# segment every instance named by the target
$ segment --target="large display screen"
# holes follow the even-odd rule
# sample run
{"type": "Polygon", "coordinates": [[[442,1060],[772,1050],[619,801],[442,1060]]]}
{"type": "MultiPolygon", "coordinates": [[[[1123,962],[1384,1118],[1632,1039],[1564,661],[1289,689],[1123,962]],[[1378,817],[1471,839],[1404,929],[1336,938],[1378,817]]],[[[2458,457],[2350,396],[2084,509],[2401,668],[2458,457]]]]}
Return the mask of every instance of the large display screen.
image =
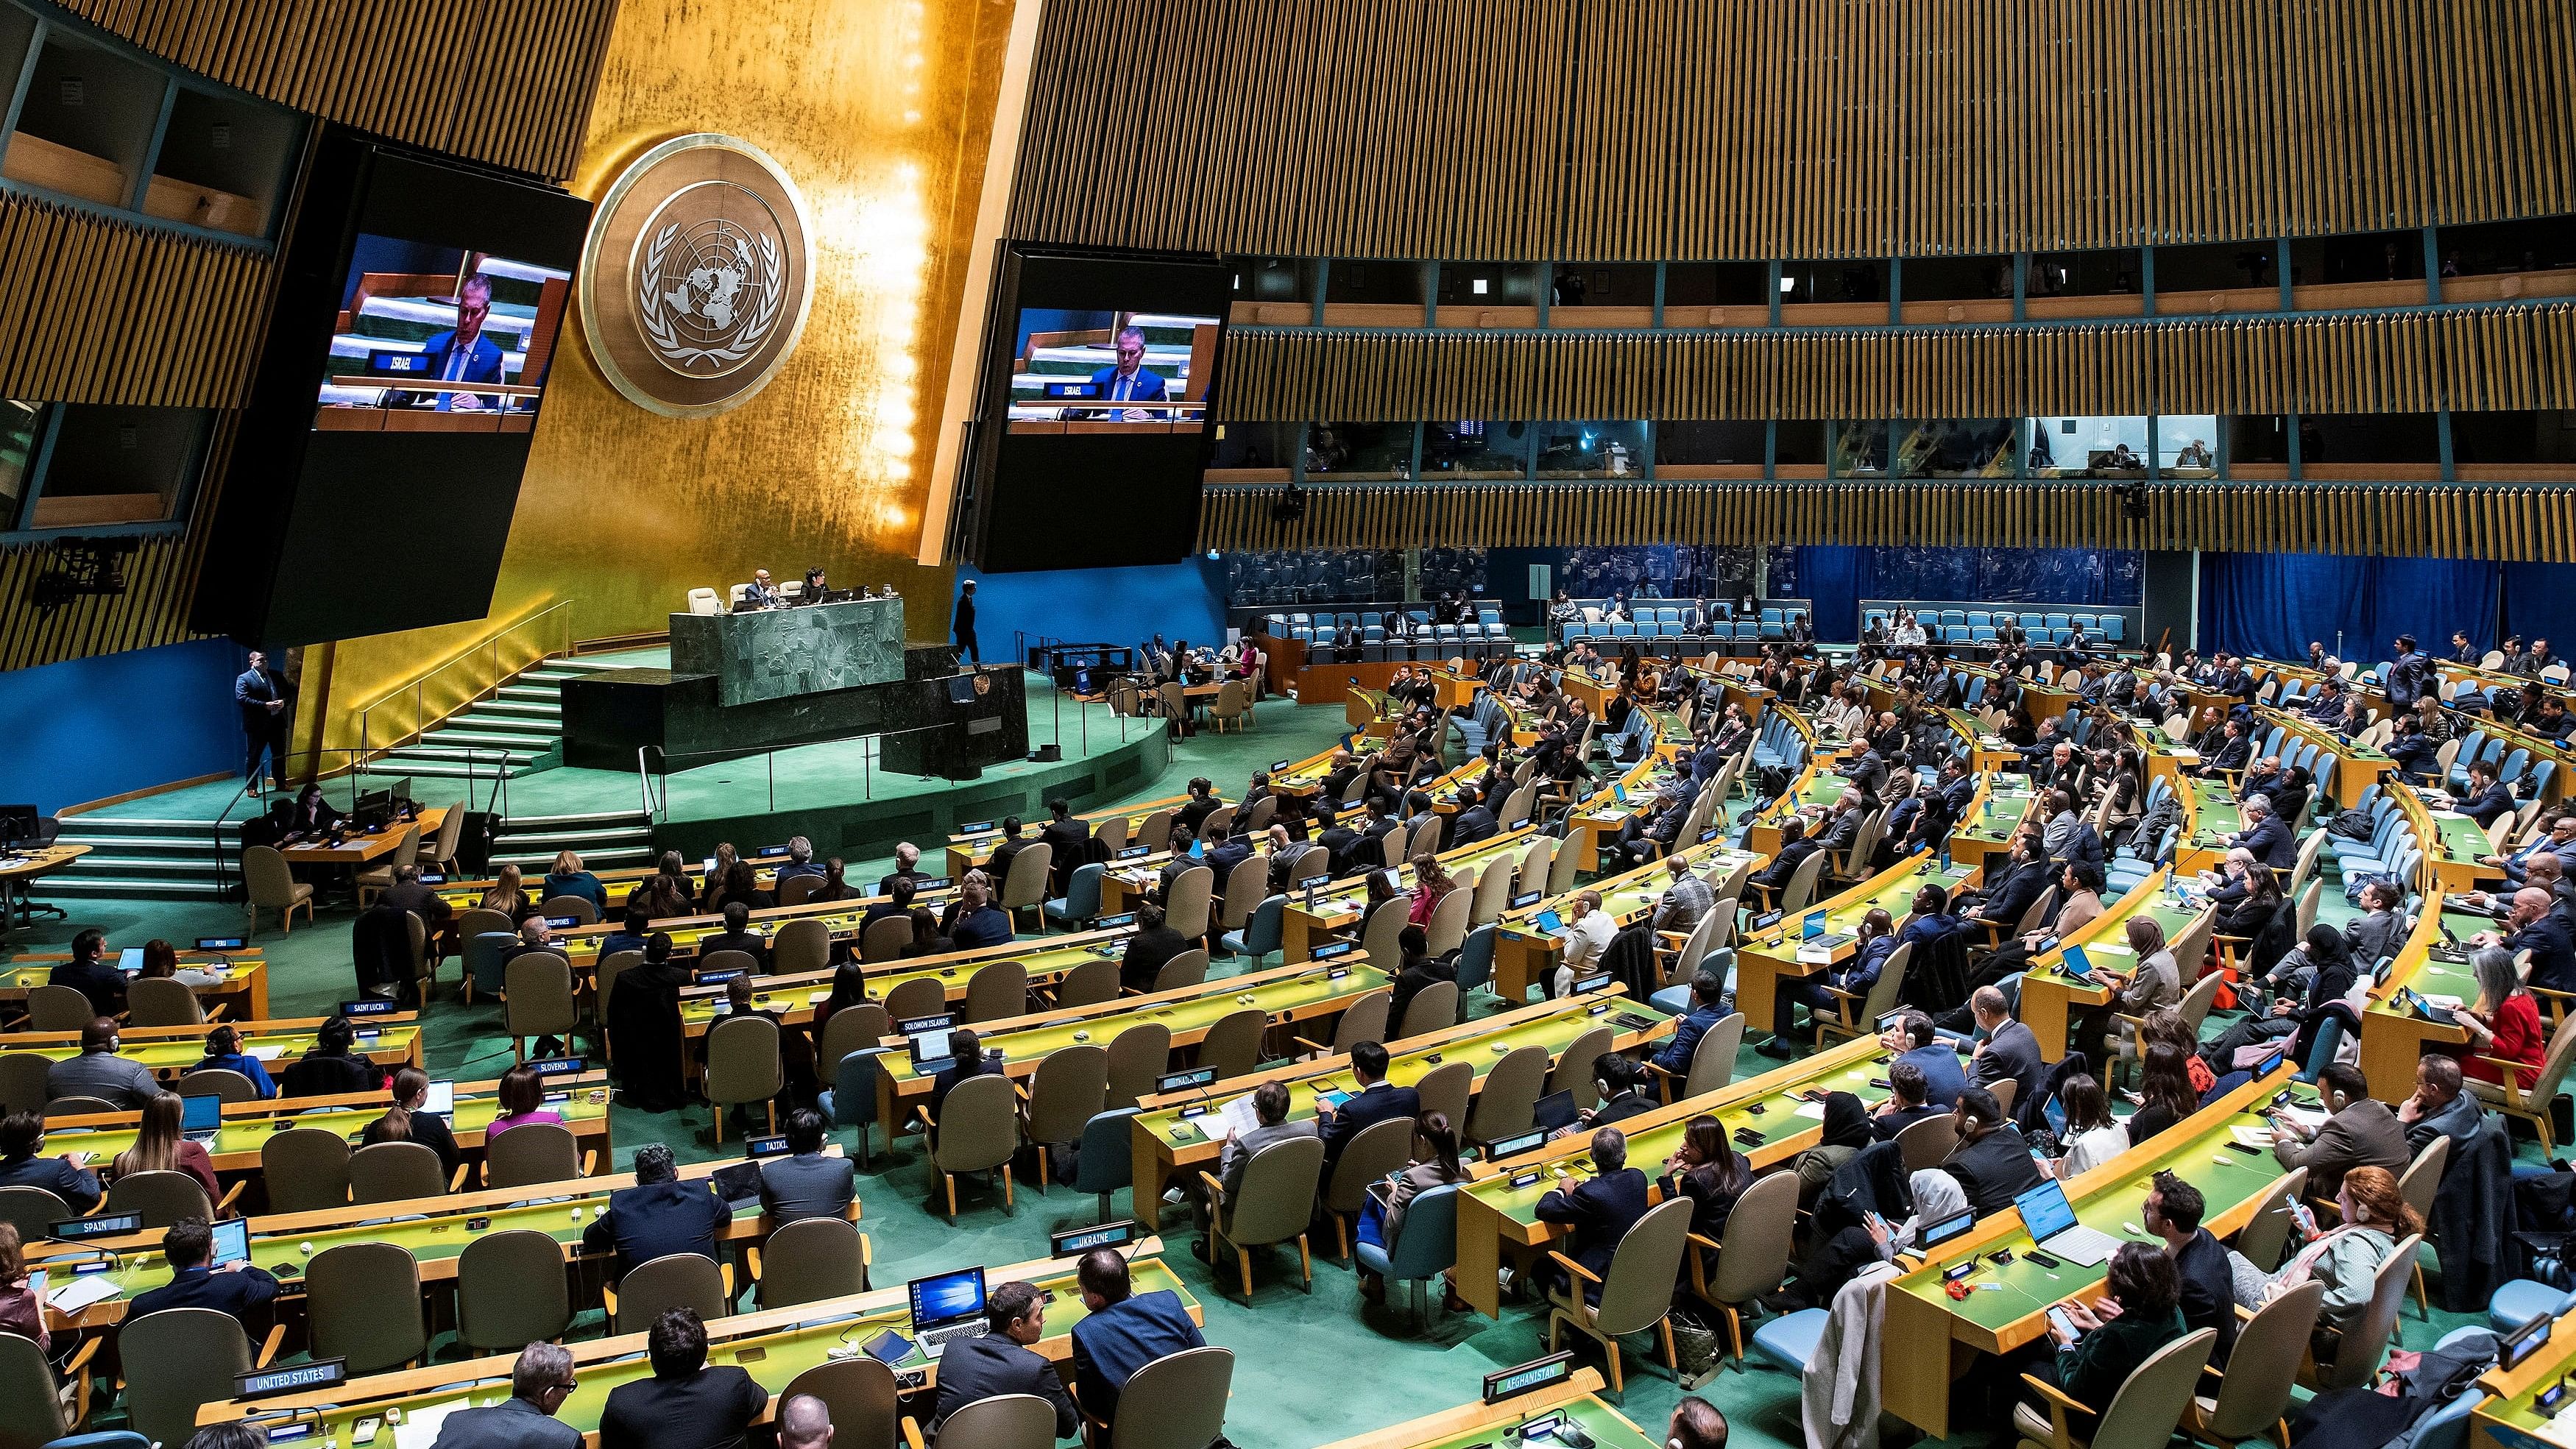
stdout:
{"type": "Polygon", "coordinates": [[[1202,477],[1219,383],[1231,281],[1228,269],[1213,256],[1006,249],[999,269],[987,373],[967,494],[961,552],[993,572],[1175,562],[1195,547],[1202,477]]]}
{"type": "Polygon", "coordinates": [[[313,423],[317,429],[383,430],[397,411],[409,430],[484,431],[532,427],[572,283],[570,270],[464,248],[362,232],[346,272],[313,423]]]}
{"type": "Polygon", "coordinates": [[[283,245],[275,310],[231,457],[191,620],[193,627],[269,646],[299,645],[477,619],[488,613],[591,204],[558,189],[395,148],[335,126],[326,127],[303,179],[295,222],[283,245]]]}

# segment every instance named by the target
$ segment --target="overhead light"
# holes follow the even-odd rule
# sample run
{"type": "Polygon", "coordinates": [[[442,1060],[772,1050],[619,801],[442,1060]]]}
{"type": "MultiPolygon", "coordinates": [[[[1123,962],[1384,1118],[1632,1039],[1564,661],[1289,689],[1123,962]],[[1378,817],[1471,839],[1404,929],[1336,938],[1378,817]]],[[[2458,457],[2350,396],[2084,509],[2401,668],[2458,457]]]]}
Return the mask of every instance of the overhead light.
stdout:
{"type": "Polygon", "coordinates": [[[1488,294],[1488,282],[1486,278],[1478,277],[1471,280],[1471,294],[1482,296],[1488,294]]]}
{"type": "Polygon", "coordinates": [[[1794,277],[1784,274],[1780,279],[1780,292],[1784,295],[1792,293],[1797,285],[1794,277]]]}

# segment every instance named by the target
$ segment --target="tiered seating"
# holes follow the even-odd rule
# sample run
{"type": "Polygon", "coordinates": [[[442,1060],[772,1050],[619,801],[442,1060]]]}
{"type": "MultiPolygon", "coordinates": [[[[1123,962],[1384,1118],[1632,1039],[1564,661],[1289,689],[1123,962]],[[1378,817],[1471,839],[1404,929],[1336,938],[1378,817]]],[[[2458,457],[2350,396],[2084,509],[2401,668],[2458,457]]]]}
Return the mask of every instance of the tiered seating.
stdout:
{"type": "Polygon", "coordinates": [[[1268,613],[1258,622],[1262,632],[1308,645],[1311,659],[1319,654],[1361,661],[1427,661],[1459,657],[1479,657],[1510,652],[1512,641],[1497,607],[1481,605],[1473,623],[1434,625],[1429,607],[1390,611],[1354,609],[1331,612],[1268,613]],[[1407,621],[1407,636],[1394,638],[1390,621],[1399,615],[1407,621]],[[1344,642],[1356,634],[1360,641],[1354,654],[1344,642]]]}
{"type": "MultiPolygon", "coordinates": [[[[1998,607],[1975,610],[1908,606],[1932,639],[1948,644],[1976,646],[1996,644],[1999,626],[2007,622],[2017,622],[2035,645],[2063,645],[2079,625],[2089,639],[2118,646],[2129,642],[2127,616],[2116,612],[2020,610],[1998,607]]],[[[1871,607],[1863,610],[1863,630],[1890,625],[1897,610],[1892,607],[1871,607]]]]}
{"type": "Polygon", "coordinates": [[[1697,654],[1786,639],[1790,620],[1810,616],[1804,600],[1786,600],[1762,607],[1757,614],[1740,618],[1733,602],[1709,600],[1710,626],[1706,632],[1694,632],[1685,621],[1694,613],[1690,603],[1670,604],[1646,600],[1631,600],[1631,620],[1613,620],[1603,617],[1612,601],[1605,599],[1574,600],[1582,615],[1577,620],[1558,626],[1557,633],[1562,642],[1584,637],[1608,641],[1636,641],[1641,652],[1697,654]]]}

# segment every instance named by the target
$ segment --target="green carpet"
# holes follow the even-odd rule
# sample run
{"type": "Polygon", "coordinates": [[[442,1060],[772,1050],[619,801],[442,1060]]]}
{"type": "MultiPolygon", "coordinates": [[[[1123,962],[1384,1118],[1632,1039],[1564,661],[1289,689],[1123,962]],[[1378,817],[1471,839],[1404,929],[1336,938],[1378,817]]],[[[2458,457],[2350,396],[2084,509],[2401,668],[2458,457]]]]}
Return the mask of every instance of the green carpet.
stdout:
{"type": "MultiPolygon", "coordinates": [[[[1347,1267],[1318,1257],[1313,1293],[1300,1292],[1293,1248],[1256,1255],[1256,1294],[1247,1309],[1189,1249],[1184,1215],[1174,1212],[1167,1230],[1167,1256],[1206,1309],[1206,1337],[1239,1354],[1227,1434],[1244,1449],[1302,1449],[1472,1401],[1484,1373],[1538,1356],[1545,1348],[1545,1313],[1527,1306],[1508,1308],[1500,1321],[1440,1312],[1435,1291],[1424,1327],[1413,1324],[1409,1289],[1397,1288],[1385,1309],[1365,1304],[1347,1267]]],[[[975,1263],[1003,1264],[1044,1256],[1048,1231],[1096,1221],[1097,1200],[1060,1187],[1045,1193],[1023,1180],[1015,1212],[1005,1212],[998,1187],[961,1184],[961,1215],[953,1225],[936,1210],[937,1181],[915,1136],[878,1155],[861,1179],[862,1229],[872,1240],[878,1285],[975,1263]]],[[[1180,793],[1189,776],[1206,775],[1234,795],[1251,772],[1281,757],[1302,758],[1334,742],[1344,728],[1340,710],[1274,701],[1258,707],[1252,731],[1182,740],[1163,774],[1138,784],[1135,801],[1180,793]]],[[[40,923],[9,942],[12,951],[59,951],[85,926],[107,930],[112,947],[238,932],[239,909],[177,902],[73,901],[70,921],[40,923]]],[[[270,928],[258,941],[272,968],[272,1011],[282,1016],[326,1013],[350,992],[349,911],[343,906],[283,938],[270,928]]],[[[1758,1363],[1719,1372],[1699,1392],[1727,1414],[1737,1443],[1802,1446],[1797,1379],[1758,1363]]],[[[496,1077],[512,1057],[496,1005],[463,1006],[444,991],[428,1016],[428,1059],[436,1073],[461,1079],[496,1077]]],[[[657,1116],[615,1109],[613,1127],[621,1171],[641,1142],[666,1140],[686,1161],[716,1158],[705,1109],[657,1116]]],[[[1658,1436],[1681,1389],[1643,1356],[1653,1345],[1633,1340],[1624,1412],[1658,1436]]],[[[2410,1307],[2400,1322],[2403,1347],[2427,1348],[2444,1332],[2484,1317],[2433,1312],[2427,1321],[2410,1307]]],[[[1745,1077],[1779,1065],[1747,1047],[1737,1071],[1745,1077]]],[[[595,1313],[575,1328],[576,1338],[604,1332],[595,1313]]],[[[1589,1343],[1570,1335],[1581,1362],[1599,1362],[1589,1343]]],[[[886,863],[853,864],[852,878],[872,878],[886,863]]],[[[2343,913],[2339,893],[2329,890],[2328,920],[2343,913]]],[[[2536,1143],[2524,1143],[2523,1160],[2539,1161],[2536,1143]]],[[[1983,1430],[1962,1429],[1962,1437],[1983,1442],[1983,1430]]],[[[2212,1036],[2229,1018],[2213,1017],[2212,1036]]]]}

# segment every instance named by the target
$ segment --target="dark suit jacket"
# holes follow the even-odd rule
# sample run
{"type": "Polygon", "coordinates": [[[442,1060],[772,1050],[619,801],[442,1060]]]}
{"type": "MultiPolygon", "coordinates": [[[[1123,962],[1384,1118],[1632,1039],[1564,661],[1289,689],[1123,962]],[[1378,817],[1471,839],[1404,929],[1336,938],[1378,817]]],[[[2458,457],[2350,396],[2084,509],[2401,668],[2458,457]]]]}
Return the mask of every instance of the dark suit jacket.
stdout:
{"type": "Polygon", "coordinates": [[[203,1308],[225,1313],[239,1320],[274,1299],[280,1290],[277,1279],[264,1270],[252,1266],[218,1274],[203,1266],[179,1271],[170,1283],[138,1296],[128,1308],[127,1321],[169,1308],[203,1308]]]}
{"type": "Polygon", "coordinates": [[[1454,832],[1451,843],[1453,847],[1471,844],[1490,838],[1499,832],[1498,822],[1492,811],[1481,803],[1458,813],[1452,823],[1454,832]]]}
{"type": "Polygon", "coordinates": [[[1012,861],[1033,842],[1025,837],[1003,839],[995,845],[985,868],[988,878],[992,883],[996,896],[1006,881],[1012,861]]]}
{"type": "Polygon", "coordinates": [[[2298,851],[2297,843],[2285,822],[2278,815],[2266,817],[2240,837],[2238,844],[2251,853],[2258,862],[2276,869],[2285,869],[2295,865],[2298,851]]]}
{"type": "Polygon", "coordinates": [[[86,1214],[98,1203],[102,1195],[100,1179],[93,1170],[74,1167],[57,1155],[38,1155],[0,1166],[0,1187],[29,1187],[47,1191],[64,1200],[75,1213],[86,1214]]]}
{"type": "Polygon", "coordinates": [[[1039,840],[1051,847],[1050,892],[1059,898],[1065,894],[1074,870],[1086,861],[1090,830],[1079,819],[1061,822],[1050,822],[1040,833],[1039,840]]]}
{"type": "Polygon", "coordinates": [[[1004,1395],[1025,1394],[1043,1398],[1056,1409],[1056,1438],[1071,1439],[1080,1426],[1080,1415],[1052,1363],[1043,1356],[1002,1336],[986,1335],[956,1339],[947,1345],[939,1364],[937,1406],[929,1428],[934,1435],[949,1416],[967,1404],[1004,1395]]]}
{"type": "Polygon", "coordinates": [[[1803,838],[1783,845],[1771,865],[1749,877],[1750,881],[1775,890],[1783,888],[1794,874],[1799,865],[1821,848],[1815,841],[1803,838]]]}
{"type": "Polygon", "coordinates": [[[727,931],[702,938],[699,944],[699,963],[703,963],[716,952],[728,950],[741,951],[751,956],[755,964],[755,973],[765,973],[769,969],[770,953],[768,943],[756,933],[746,932],[738,934],[727,931]]]}
{"type": "Polygon", "coordinates": [[[1981,1219],[2011,1206],[2014,1197],[2043,1180],[2019,1131],[2008,1123],[1959,1148],[1941,1165],[1958,1181],[1974,1213],[1981,1219]]]}
{"type": "Polygon", "coordinates": [[[855,1166],[850,1160],[814,1154],[775,1158],[761,1165],[760,1194],[764,1209],[779,1225],[805,1218],[843,1216],[854,1194],[855,1166]]]}
{"type": "Polygon", "coordinates": [[[693,1252],[721,1261],[717,1235],[729,1224],[732,1214],[708,1181],[668,1181],[614,1190],[607,1212],[596,1217],[583,1233],[583,1248],[594,1252],[614,1248],[618,1255],[618,1276],[655,1258],[675,1253],[693,1252]]]}
{"type": "Polygon", "coordinates": [[[102,1016],[112,1016],[126,1009],[127,982],[121,970],[101,959],[85,963],[70,960],[57,964],[49,974],[48,984],[74,986],[88,998],[95,1013],[102,1016]]]}
{"type": "Polygon", "coordinates": [[[1130,1297],[1074,1324],[1072,1350],[1076,1390],[1086,1413],[1113,1423],[1119,1395],[1134,1374],[1155,1360],[1183,1350],[1204,1346],[1205,1340],[1176,1293],[1160,1290],[1130,1297]]]}
{"type": "Polygon", "coordinates": [[[1602,1177],[1585,1179],[1570,1190],[1551,1190],[1537,1203],[1536,1214],[1541,1221],[1568,1225],[1572,1230],[1566,1254],[1597,1275],[1605,1276],[1620,1239],[1648,1210],[1648,1180],[1643,1172],[1632,1166],[1602,1177]]]}
{"type": "Polygon", "coordinates": [[[748,1443],[746,1429],[767,1405],[769,1394],[740,1367],[728,1365],[706,1367],[691,1375],[671,1379],[649,1376],[612,1388],[602,1412],[599,1440],[602,1449],[738,1449],[748,1443]]]}
{"type": "Polygon", "coordinates": [[[2215,1328],[2217,1336],[2210,1362],[2222,1370],[2236,1338],[2238,1327],[2233,1290],[2233,1277],[2227,1250],[2205,1228],[2198,1230],[2174,1258],[2181,1285],[2181,1309],[2187,1329],[2215,1328]]]}
{"type": "Polygon", "coordinates": [[[2016,1020],[2010,1021],[1987,1041],[1984,1051],[1968,1066],[1970,1085],[1984,1087],[1999,1079],[2010,1078],[2016,1082],[2015,1106],[2032,1100],[2046,1069],[2035,1035],[2029,1027],[2016,1020]]]}
{"type": "Polygon", "coordinates": [[[1321,1132],[1328,1164],[1336,1160],[1345,1145],[1362,1130],[1381,1121],[1415,1118],[1421,1111],[1419,1094],[1413,1088],[1381,1083],[1350,1098],[1330,1118],[1321,1132]]]}
{"type": "Polygon", "coordinates": [[[549,1416],[535,1405],[512,1396],[491,1407],[465,1409],[451,1415],[443,1424],[432,1449],[581,1449],[585,1439],[580,1431],[549,1416]]]}
{"type": "MultiPolygon", "coordinates": [[[[1134,375],[1126,401],[1162,401],[1168,399],[1168,389],[1160,375],[1140,365],[1134,375]]],[[[1090,379],[1100,390],[1099,396],[1103,400],[1111,399],[1118,382],[1116,366],[1097,369],[1090,379]]]]}
{"type": "Polygon", "coordinates": [[[1123,989],[1141,992],[1150,991],[1162,967],[1178,955],[1191,948],[1187,940],[1171,927],[1165,925],[1139,931],[1130,937],[1122,960],[1120,974],[1123,989]]]}
{"type": "Polygon", "coordinates": [[[2532,954],[2529,981],[2532,986],[2555,991],[2576,991],[2576,947],[2563,921],[2552,911],[2505,937],[2506,949],[2517,951],[2528,949],[2532,954]]]}

